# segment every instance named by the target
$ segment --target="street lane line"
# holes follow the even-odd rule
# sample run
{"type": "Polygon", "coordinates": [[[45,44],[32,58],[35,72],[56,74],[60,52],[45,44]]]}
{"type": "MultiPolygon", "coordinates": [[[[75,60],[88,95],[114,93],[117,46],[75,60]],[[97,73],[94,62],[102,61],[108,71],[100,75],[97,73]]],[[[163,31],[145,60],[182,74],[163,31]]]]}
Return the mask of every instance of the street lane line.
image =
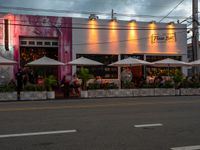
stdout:
{"type": "Polygon", "coordinates": [[[163,126],[163,124],[159,123],[155,123],[157,124],[146,124],[138,125],[134,125],[135,128],[141,128],[146,127],[150,127],[163,126]]]}
{"type": "Polygon", "coordinates": [[[179,147],[171,148],[171,150],[200,150],[200,145],[195,145],[197,146],[191,146],[179,147]]]}
{"type": "Polygon", "coordinates": [[[81,109],[98,108],[102,108],[115,107],[130,106],[147,105],[151,105],[166,104],[164,105],[171,104],[182,104],[180,105],[187,104],[192,104],[196,103],[199,104],[199,101],[185,101],[180,103],[176,102],[148,102],[132,103],[134,102],[123,103],[119,102],[121,103],[111,104],[111,103],[104,105],[106,104],[94,104],[78,105],[70,105],[54,106],[50,106],[32,107],[22,107],[6,108],[0,108],[0,112],[6,112],[23,111],[29,111],[48,110],[65,109],[81,109]]]}
{"type": "Polygon", "coordinates": [[[72,133],[77,132],[77,130],[62,130],[58,131],[52,131],[42,132],[38,132],[26,133],[14,134],[0,135],[0,138],[3,138],[16,137],[31,136],[44,135],[57,134],[72,133]]]}

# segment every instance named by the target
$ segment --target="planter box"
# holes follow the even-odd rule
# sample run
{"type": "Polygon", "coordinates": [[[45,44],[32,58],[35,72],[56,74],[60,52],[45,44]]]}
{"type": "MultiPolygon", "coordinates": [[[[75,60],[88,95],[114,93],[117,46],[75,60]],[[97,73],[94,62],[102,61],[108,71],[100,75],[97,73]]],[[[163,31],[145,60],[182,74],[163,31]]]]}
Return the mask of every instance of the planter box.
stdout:
{"type": "Polygon", "coordinates": [[[182,94],[180,92],[182,91],[179,89],[175,89],[175,94],[176,96],[180,96],[182,94]]]}
{"type": "MultiPolygon", "coordinates": [[[[127,97],[134,96],[133,91],[133,89],[111,89],[107,90],[88,90],[88,94],[87,92],[88,96],[86,96],[90,98],[107,97],[127,97]]],[[[86,98],[85,93],[85,91],[81,91],[82,94],[81,95],[82,98],[86,98]]]]}
{"type": "Polygon", "coordinates": [[[96,93],[93,95],[96,95],[94,96],[98,98],[102,97],[106,97],[106,90],[96,90],[92,91],[96,93]]]}
{"type": "Polygon", "coordinates": [[[176,94],[176,92],[174,88],[155,88],[155,96],[175,96],[176,94]]]}
{"type": "Polygon", "coordinates": [[[88,91],[81,91],[81,98],[88,98],[88,91]]]}
{"type": "Polygon", "coordinates": [[[155,90],[154,88],[147,88],[145,89],[134,89],[134,96],[155,96],[155,92],[154,94],[155,90]]]}
{"type": "Polygon", "coordinates": [[[116,93],[117,93],[117,97],[130,97],[134,96],[134,89],[117,89],[116,93]],[[117,91],[118,91],[119,92],[117,92],[117,91]]]}
{"type": "Polygon", "coordinates": [[[113,97],[124,97],[143,96],[173,96],[190,95],[200,95],[200,88],[184,88],[180,89],[170,88],[147,88],[143,89],[120,89],[100,90],[95,90],[81,91],[81,97],[84,98],[88,98],[113,97]]]}
{"type": "Polygon", "coordinates": [[[198,95],[200,95],[200,88],[181,88],[180,91],[180,95],[184,96],[182,95],[190,96],[195,95],[193,96],[198,95]]]}
{"type": "Polygon", "coordinates": [[[11,101],[9,100],[13,101],[11,100],[17,100],[17,92],[0,92],[0,101],[11,101]]]}
{"type": "Polygon", "coordinates": [[[45,92],[46,94],[46,99],[55,99],[55,91],[47,91],[45,92]]]}
{"type": "Polygon", "coordinates": [[[46,100],[47,98],[47,92],[45,91],[24,91],[20,92],[20,99],[23,100],[46,100]]]}

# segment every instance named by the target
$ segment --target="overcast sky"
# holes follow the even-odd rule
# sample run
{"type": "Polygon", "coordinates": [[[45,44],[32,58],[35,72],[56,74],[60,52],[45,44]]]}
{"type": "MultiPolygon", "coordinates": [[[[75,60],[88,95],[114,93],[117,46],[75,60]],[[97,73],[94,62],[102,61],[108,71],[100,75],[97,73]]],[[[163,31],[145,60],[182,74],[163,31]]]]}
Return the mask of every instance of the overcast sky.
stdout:
{"type": "MultiPolygon", "coordinates": [[[[181,0],[0,0],[0,6],[15,7],[21,7],[41,9],[45,9],[66,10],[80,12],[80,14],[74,15],[77,17],[87,17],[81,13],[86,12],[105,13],[107,14],[110,13],[112,9],[118,14],[129,14],[140,15],[139,17],[123,17],[117,16],[118,18],[124,20],[133,19],[142,20],[140,21],[149,20],[154,20],[159,21],[163,17],[169,13],[175,6],[181,2],[181,0]],[[147,16],[161,16],[157,17],[151,18],[147,16]],[[141,16],[141,15],[145,15],[145,17],[141,16]]],[[[168,16],[177,16],[174,21],[178,19],[182,20],[188,17],[192,14],[192,0],[185,0],[168,16]]],[[[65,14],[61,13],[46,12],[32,11],[34,12],[19,10],[15,10],[11,9],[0,9],[2,13],[2,11],[17,13],[28,14],[37,14],[35,15],[41,14],[46,15],[65,16],[65,14]]],[[[99,16],[105,18],[111,17],[107,15],[105,16],[99,16]]],[[[163,22],[168,21],[169,18],[163,20],[163,22]]],[[[68,17],[73,15],[68,13],[68,17]]]]}

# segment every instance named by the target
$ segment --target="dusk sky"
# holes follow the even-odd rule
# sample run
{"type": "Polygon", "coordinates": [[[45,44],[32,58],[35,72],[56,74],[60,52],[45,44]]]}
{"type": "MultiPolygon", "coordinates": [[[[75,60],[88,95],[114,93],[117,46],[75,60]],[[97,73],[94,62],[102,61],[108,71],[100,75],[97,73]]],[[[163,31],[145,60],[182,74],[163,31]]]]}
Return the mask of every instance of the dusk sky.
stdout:
{"type": "Polygon", "coordinates": [[[168,17],[177,16],[174,18],[167,18],[162,20],[162,22],[169,21],[173,19],[173,21],[182,20],[192,15],[192,0],[184,0],[179,6],[178,4],[183,0],[33,0],[0,0],[0,6],[5,6],[9,8],[3,10],[1,7],[1,12],[7,12],[27,14],[32,14],[39,15],[37,14],[47,15],[64,16],[87,17],[88,15],[82,13],[89,12],[95,12],[98,16],[101,12],[106,15],[100,16],[100,18],[109,18],[112,8],[118,14],[131,14],[136,16],[129,17],[129,15],[125,17],[121,15],[117,16],[117,18],[123,20],[127,20],[134,19],[142,21],[147,20],[154,20],[159,21],[165,16],[172,10],[173,10],[168,17]],[[76,14],[69,14],[50,12],[32,11],[16,10],[12,7],[20,7],[40,9],[67,10],[65,11],[76,12],[76,14]],[[155,17],[149,17],[153,15],[155,17]]]}

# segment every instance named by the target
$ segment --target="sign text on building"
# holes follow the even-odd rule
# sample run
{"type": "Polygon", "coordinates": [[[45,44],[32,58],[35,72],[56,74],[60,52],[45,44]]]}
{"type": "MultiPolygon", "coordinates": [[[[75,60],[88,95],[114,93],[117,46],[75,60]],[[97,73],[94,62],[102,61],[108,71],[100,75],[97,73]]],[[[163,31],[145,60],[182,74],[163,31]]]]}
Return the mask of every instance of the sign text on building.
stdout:
{"type": "Polygon", "coordinates": [[[156,43],[171,42],[175,42],[176,40],[176,33],[167,33],[165,34],[152,34],[151,39],[152,43],[156,43]]]}

